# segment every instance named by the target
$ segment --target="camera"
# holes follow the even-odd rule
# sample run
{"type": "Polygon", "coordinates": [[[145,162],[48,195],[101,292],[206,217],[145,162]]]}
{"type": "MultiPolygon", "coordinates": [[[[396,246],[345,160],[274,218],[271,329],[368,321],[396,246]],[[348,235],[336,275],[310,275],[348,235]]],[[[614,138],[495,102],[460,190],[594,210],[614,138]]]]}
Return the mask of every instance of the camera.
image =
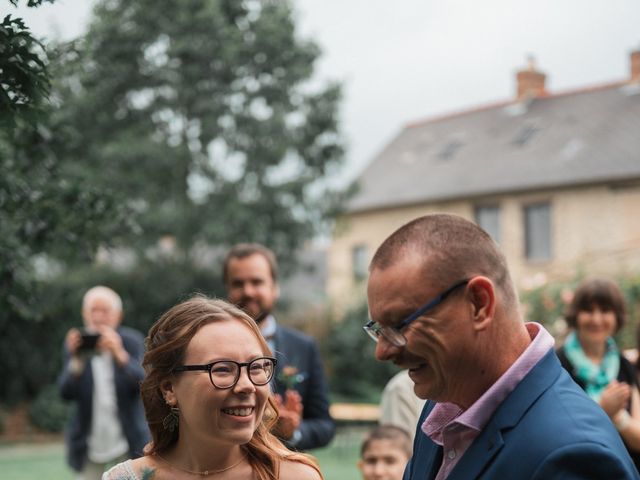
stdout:
{"type": "Polygon", "coordinates": [[[100,336],[100,334],[88,332],[89,331],[82,331],[81,334],[82,341],[79,347],[79,351],[91,351],[95,349],[98,340],[100,336]]]}

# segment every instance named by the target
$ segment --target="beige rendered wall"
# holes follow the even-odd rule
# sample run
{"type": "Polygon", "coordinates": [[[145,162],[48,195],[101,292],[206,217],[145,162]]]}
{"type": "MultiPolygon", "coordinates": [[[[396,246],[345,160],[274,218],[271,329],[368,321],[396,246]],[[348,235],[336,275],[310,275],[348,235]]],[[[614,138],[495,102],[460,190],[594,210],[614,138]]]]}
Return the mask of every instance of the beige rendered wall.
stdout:
{"type": "Polygon", "coordinates": [[[503,247],[517,283],[521,288],[543,280],[569,280],[580,274],[618,275],[640,271],[640,217],[637,212],[640,207],[640,188],[613,188],[606,186],[592,187],[557,191],[544,194],[519,195],[505,199],[505,214],[504,233],[511,241],[503,247]],[[532,262],[524,259],[523,216],[523,204],[547,199],[552,205],[552,238],[553,258],[546,262],[532,262]]]}
{"type": "MultiPolygon", "coordinates": [[[[514,279],[520,288],[526,288],[548,280],[569,280],[579,273],[616,275],[640,271],[640,185],[621,188],[599,186],[483,198],[478,204],[498,204],[501,209],[501,247],[507,258],[514,279]],[[550,201],[552,213],[552,244],[553,256],[550,261],[532,262],[524,258],[524,206],[541,201],[550,201]]],[[[333,304],[333,312],[338,316],[347,308],[363,300],[365,293],[365,281],[356,281],[353,276],[352,249],[359,245],[365,246],[369,261],[376,249],[387,236],[403,224],[426,213],[445,212],[457,214],[473,220],[475,202],[465,200],[453,202],[374,211],[345,216],[337,224],[328,257],[328,277],[327,292],[333,304]]]]}

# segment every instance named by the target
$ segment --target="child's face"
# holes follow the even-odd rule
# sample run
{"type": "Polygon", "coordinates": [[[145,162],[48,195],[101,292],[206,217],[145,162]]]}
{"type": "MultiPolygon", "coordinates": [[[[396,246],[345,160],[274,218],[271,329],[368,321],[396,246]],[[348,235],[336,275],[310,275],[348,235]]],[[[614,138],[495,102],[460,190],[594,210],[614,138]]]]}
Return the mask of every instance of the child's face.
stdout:
{"type": "Polygon", "coordinates": [[[386,439],[372,440],[358,464],[363,476],[363,480],[402,480],[404,469],[409,459],[405,452],[391,441],[386,439]]]}

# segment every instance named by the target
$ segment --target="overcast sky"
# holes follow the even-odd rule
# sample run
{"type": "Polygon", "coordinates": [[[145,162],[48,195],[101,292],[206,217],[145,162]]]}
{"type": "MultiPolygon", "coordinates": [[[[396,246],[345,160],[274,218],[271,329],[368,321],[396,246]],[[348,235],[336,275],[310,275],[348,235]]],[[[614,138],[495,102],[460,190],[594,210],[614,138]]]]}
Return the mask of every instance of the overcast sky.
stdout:
{"type": "MultiPolygon", "coordinates": [[[[345,95],[341,114],[343,131],[348,144],[346,176],[353,177],[408,123],[438,115],[508,99],[514,95],[514,71],[525,66],[527,55],[533,55],[540,70],[547,74],[547,88],[553,93],[624,79],[629,76],[629,52],[640,47],[640,0],[483,0],[293,0],[301,35],[317,40],[324,53],[318,64],[318,78],[343,81],[345,95]]],[[[67,39],[82,33],[90,13],[91,0],[58,0],[52,5],[46,4],[36,9],[15,9],[3,2],[3,12],[22,14],[37,35],[57,35],[67,39]]]]}

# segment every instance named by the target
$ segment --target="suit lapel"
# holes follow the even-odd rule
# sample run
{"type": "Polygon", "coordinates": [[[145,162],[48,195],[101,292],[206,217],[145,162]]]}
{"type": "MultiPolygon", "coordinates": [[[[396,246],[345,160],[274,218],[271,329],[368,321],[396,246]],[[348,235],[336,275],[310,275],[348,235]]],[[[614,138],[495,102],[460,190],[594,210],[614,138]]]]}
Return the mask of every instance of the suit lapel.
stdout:
{"type": "Polygon", "coordinates": [[[410,462],[406,467],[403,476],[403,480],[431,480],[435,479],[442,463],[443,453],[443,448],[431,441],[428,446],[424,447],[419,450],[414,450],[414,454],[410,462]]]}
{"type": "Polygon", "coordinates": [[[475,440],[452,471],[448,478],[452,480],[465,480],[477,478],[481,473],[491,462],[498,452],[503,448],[504,444],[500,426],[492,421],[491,427],[487,426],[480,435],[475,440]]]}
{"type": "Polygon", "coordinates": [[[552,348],[543,358],[542,358],[516,387],[495,412],[481,433],[464,454],[449,476],[449,480],[466,480],[478,478],[504,446],[503,430],[516,426],[529,407],[552,385],[560,373],[560,365],[552,348]]]}
{"type": "Polygon", "coordinates": [[[413,446],[414,455],[407,469],[403,478],[405,480],[431,480],[435,478],[442,463],[443,449],[435,443],[421,431],[421,426],[426,418],[431,412],[435,405],[435,402],[427,401],[423,409],[419,419],[413,446]]]}
{"type": "Polygon", "coordinates": [[[278,326],[275,332],[273,339],[275,351],[275,356],[277,361],[276,370],[274,377],[274,391],[279,394],[283,395],[286,389],[284,384],[278,379],[281,377],[282,369],[288,364],[287,361],[288,353],[286,350],[287,343],[284,337],[286,332],[278,326]]]}

